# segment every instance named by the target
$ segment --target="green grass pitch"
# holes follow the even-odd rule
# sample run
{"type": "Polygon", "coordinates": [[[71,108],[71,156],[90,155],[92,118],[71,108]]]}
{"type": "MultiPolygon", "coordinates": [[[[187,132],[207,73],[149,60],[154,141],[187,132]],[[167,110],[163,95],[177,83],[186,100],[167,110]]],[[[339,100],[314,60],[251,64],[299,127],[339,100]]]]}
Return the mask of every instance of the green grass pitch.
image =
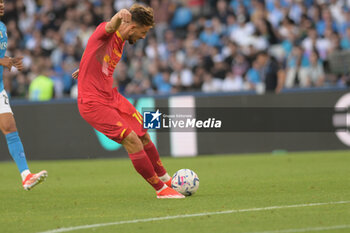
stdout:
{"type": "Polygon", "coordinates": [[[45,161],[34,161],[29,164],[33,172],[42,169],[48,170],[49,176],[46,182],[27,192],[22,189],[17,170],[13,162],[0,162],[0,232],[8,233],[29,232],[40,232],[77,226],[154,218],[179,215],[179,218],[140,222],[129,222],[106,226],[98,226],[67,232],[153,232],[194,232],[207,233],[236,232],[240,233],[263,232],[350,232],[350,151],[340,151],[336,152],[290,153],[283,155],[260,154],[256,155],[246,155],[202,156],[194,158],[163,158],[163,162],[171,175],[180,168],[189,168],[195,171],[201,180],[198,191],[194,196],[179,200],[157,200],[153,190],[134,170],[129,159],[45,161]],[[229,211],[234,212],[209,215],[182,217],[187,214],[229,211]],[[275,206],[279,208],[255,210],[251,208],[261,208],[275,206]],[[311,203],[329,203],[324,205],[305,206],[311,203]],[[301,205],[288,209],[289,205],[301,205]],[[235,210],[246,210],[239,213],[235,210]],[[344,203],[330,203],[344,201],[344,203]]]}

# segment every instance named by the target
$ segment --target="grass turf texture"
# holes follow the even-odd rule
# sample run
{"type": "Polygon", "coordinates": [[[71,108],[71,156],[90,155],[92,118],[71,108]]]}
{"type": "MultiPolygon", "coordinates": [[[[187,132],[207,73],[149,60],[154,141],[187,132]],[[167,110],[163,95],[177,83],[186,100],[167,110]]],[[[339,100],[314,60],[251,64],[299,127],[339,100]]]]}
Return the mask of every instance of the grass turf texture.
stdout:
{"type": "MultiPolygon", "coordinates": [[[[48,169],[49,176],[46,182],[28,192],[22,190],[17,170],[13,162],[0,162],[0,175],[2,179],[0,189],[0,232],[36,232],[65,227],[176,215],[229,210],[324,202],[350,201],[350,154],[348,150],[343,152],[293,153],[282,155],[265,154],[246,156],[207,156],[192,158],[163,158],[163,162],[171,174],[182,168],[189,168],[195,171],[200,179],[200,186],[196,195],[180,200],[157,200],[153,189],[134,171],[129,159],[93,160],[51,161],[29,162],[32,170],[48,169]]],[[[139,223],[133,223],[89,229],[77,230],[72,232],[171,232],[248,232],[342,225],[350,225],[350,203],[342,204],[281,209],[252,212],[246,212],[139,223]]],[[[349,228],[321,232],[350,232],[349,228]]]]}

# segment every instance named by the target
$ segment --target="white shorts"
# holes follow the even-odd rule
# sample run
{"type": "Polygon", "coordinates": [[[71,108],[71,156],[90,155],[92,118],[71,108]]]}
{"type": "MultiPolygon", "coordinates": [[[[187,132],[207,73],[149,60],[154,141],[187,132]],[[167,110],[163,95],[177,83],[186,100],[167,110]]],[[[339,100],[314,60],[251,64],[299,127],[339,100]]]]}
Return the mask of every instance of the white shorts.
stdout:
{"type": "Polygon", "coordinates": [[[1,91],[3,92],[0,92],[0,114],[6,113],[10,113],[14,114],[13,113],[10,106],[9,101],[9,99],[5,90],[1,91]]]}

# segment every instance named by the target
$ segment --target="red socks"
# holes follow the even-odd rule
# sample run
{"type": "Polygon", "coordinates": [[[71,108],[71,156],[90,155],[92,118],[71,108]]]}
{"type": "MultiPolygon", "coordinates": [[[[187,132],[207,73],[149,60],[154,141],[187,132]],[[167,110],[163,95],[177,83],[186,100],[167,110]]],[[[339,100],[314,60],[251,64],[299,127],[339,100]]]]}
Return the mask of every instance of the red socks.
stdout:
{"type": "Polygon", "coordinates": [[[160,190],[164,185],[164,183],[158,178],[165,175],[166,171],[161,162],[158,151],[157,150],[153,143],[154,142],[149,142],[148,144],[144,146],[144,150],[137,152],[138,153],[129,154],[129,156],[137,172],[149,183],[153,186],[155,190],[160,190]]]}
{"type": "Polygon", "coordinates": [[[160,177],[166,174],[166,171],[160,159],[159,153],[158,152],[152,141],[151,141],[146,145],[144,146],[144,150],[147,154],[147,155],[151,162],[153,166],[155,171],[159,177],[160,177]]]}
{"type": "MultiPolygon", "coordinates": [[[[142,150],[136,153],[129,154],[129,156],[132,162],[134,167],[139,174],[150,184],[152,185],[155,190],[160,190],[164,185],[164,184],[159,178],[154,169],[152,165],[153,161],[149,158],[144,150],[142,150]]],[[[159,154],[158,156],[158,161],[159,159],[159,154]]]]}

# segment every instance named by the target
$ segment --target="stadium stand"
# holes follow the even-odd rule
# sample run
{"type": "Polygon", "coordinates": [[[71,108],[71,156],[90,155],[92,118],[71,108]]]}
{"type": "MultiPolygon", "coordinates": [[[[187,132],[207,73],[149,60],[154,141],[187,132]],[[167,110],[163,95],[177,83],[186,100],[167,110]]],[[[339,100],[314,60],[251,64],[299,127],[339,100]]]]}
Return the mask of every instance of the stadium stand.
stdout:
{"type": "MultiPolygon", "coordinates": [[[[350,85],[348,62],[350,54],[350,1],[322,0],[231,0],[193,0],[189,1],[171,0],[137,1],[154,7],[156,25],[146,39],[139,42],[134,46],[126,46],[123,57],[114,74],[115,84],[123,94],[162,94],[192,91],[213,92],[231,92],[255,90],[262,93],[266,91],[277,92],[287,88],[346,87],[350,85]]],[[[29,98],[29,85],[39,76],[48,76],[54,83],[54,98],[76,97],[76,81],[71,78],[72,72],[78,68],[80,58],[90,36],[99,23],[109,18],[118,10],[130,6],[136,1],[130,0],[16,0],[6,2],[6,14],[2,20],[8,28],[8,56],[24,55],[25,73],[4,71],[4,87],[13,98],[29,98]]]]}

